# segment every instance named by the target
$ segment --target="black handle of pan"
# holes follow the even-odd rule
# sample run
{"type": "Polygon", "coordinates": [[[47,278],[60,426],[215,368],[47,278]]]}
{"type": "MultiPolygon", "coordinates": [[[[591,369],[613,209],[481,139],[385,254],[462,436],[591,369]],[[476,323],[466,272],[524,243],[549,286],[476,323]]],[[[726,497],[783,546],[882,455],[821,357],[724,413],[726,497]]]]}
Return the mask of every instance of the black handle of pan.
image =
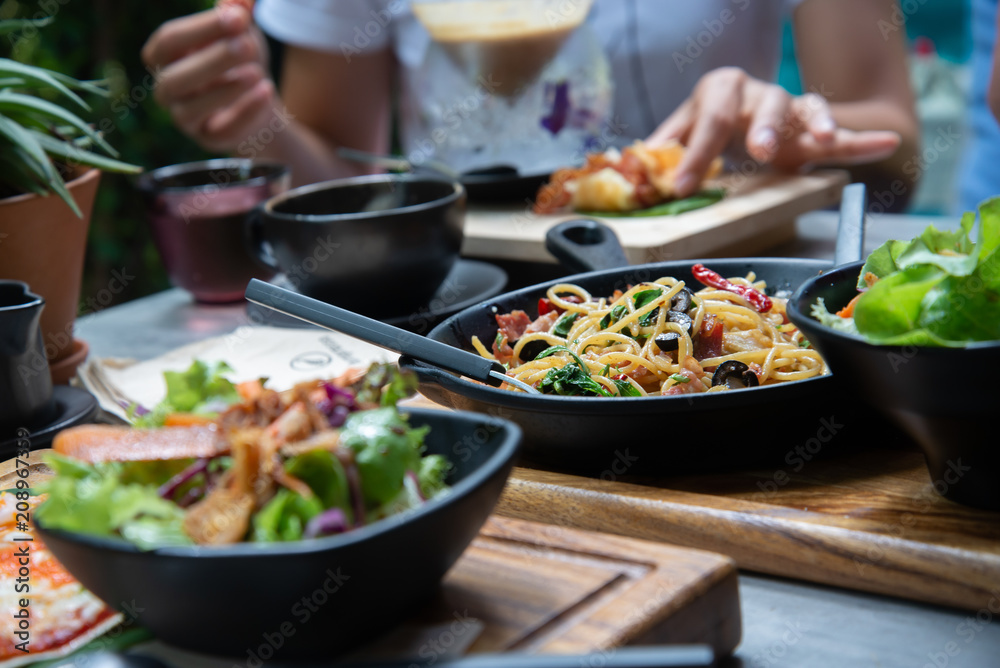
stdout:
{"type": "Polygon", "coordinates": [[[578,273],[629,266],[629,262],[617,236],[611,228],[595,220],[589,219],[576,219],[559,223],[547,231],[545,240],[546,248],[571,273],[578,273]]]}
{"type": "Polygon", "coordinates": [[[854,183],[843,188],[834,258],[835,267],[855,262],[863,258],[864,250],[864,243],[867,197],[866,188],[863,183],[854,183]]]}
{"type": "Polygon", "coordinates": [[[265,282],[251,278],[244,297],[249,301],[321,327],[341,332],[381,347],[494,386],[499,386],[503,381],[492,376],[491,372],[499,371],[501,379],[506,370],[499,363],[419,335],[265,282]]]}

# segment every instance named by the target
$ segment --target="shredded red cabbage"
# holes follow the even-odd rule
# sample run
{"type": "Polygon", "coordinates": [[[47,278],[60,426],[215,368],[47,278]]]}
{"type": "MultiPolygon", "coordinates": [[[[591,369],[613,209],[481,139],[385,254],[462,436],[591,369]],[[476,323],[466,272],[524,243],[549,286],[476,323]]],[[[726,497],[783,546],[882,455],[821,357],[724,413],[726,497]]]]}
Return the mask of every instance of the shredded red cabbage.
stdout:
{"type": "Polygon", "coordinates": [[[151,411],[140,404],[136,403],[131,403],[124,400],[119,400],[118,403],[121,407],[127,410],[131,408],[134,416],[142,416],[147,414],[151,411]]]}
{"type": "Polygon", "coordinates": [[[304,538],[311,538],[345,532],[349,528],[346,516],[342,509],[338,508],[330,508],[315,516],[307,522],[303,535],[304,538]]]}
{"type": "Polygon", "coordinates": [[[327,395],[326,400],[319,402],[317,407],[328,419],[331,426],[336,428],[342,426],[350,412],[358,410],[355,396],[349,391],[339,388],[325,381],[323,385],[327,395]]]}
{"type": "Polygon", "coordinates": [[[199,459],[163,484],[158,490],[159,497],[172,501],[174,495],[181,486],[190,480],[196,475],[200,473],[206,472],[210,460],[206,458],[199,459]]]}

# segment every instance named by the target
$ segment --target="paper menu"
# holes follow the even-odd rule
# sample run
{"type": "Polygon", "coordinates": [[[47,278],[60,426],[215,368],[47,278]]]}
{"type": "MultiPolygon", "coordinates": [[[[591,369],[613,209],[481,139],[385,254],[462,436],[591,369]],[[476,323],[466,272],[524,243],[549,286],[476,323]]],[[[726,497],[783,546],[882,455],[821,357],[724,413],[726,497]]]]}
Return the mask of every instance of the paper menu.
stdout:
{"type": "Polygon", "coordinates": [[[205,361],[224,361],[234,370],[230,377],[235,382],[262,377],[268,377],[268,387],[280,390],[306,380],[335,377],[351,368],[364,368],[375,362],[391,362],[399,358],[397,354],[340,333],[316,328],[305,329],[258,326],[243,326],[225,335],[184,346],[147,361],[108,359],[91,359],[81,370],[79,376],[84,386],[96,396],[105,412],[123,419],[130,401],[149,408],[159,402],[165,392],[163,371],[184,371],[196,358],[205,361]]]}

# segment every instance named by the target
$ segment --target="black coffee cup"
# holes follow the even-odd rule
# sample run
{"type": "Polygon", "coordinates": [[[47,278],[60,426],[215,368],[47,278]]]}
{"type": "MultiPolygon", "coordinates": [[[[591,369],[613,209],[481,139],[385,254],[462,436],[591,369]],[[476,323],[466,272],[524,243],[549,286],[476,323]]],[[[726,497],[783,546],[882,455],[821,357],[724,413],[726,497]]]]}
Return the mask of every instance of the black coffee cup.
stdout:
{"type": "Polygon", "coordinates": [[[405,315],[425,306],[445,280],[459,256],[462,241],[466,194],[461,183],[437,178],[395,174],[386,174],[329,181],[295,189],[273,197],[256,208],[248,220],[247,238],[252,254],[267,266],[281,272],[298,292],[374,318],[405,315]]]}
{"type": "Polygon", "coordinates": [[[41,297],[30,292],[29,286],[21,281],[0,280],[0,439],[11,436],[19,429],[30,429],[42,426],[51,419],[54,411],[53,389],[39,322],[44,303],[41,297]]]}

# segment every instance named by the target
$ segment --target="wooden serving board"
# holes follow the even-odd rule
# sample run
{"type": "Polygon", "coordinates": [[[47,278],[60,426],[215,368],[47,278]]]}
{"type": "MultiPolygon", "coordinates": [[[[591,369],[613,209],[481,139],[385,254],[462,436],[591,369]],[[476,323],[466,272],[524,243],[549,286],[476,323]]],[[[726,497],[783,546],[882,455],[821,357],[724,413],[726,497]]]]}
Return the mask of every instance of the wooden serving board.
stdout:
{"type": "Polygon", "coordinates": [[[735,563],[726,557],[698,550],[493,516],[446,577],[439,597],[419,618],[428,623],[453,620],[456,609],[484,622],[484,629],[468,651],[475,652],[523,651],[542,653],[582,653],[609,649],[630,644],[708,644],[720,656],[730,654],[740,641],[741,623],[735,563]]]}
{"type": "Polygon", "coordinates": [[[728,555],[743,569],[978,611],[995,604],[1000,594],[1000,513],[961,506],[935,494],[921,453],[910,450],[872,450],[810,461],[797,472],[791,467],[683,477],[596,479],[522,468],[516,469],[498,506],[498,514],[699,548],[728,555]]]}
{"type": "MultiPolygon", "coordinates": [[[[837,203],[849,177],[845,171],[825,170],[802,175],[758,173],[746,176],[729,174],[720,178],[717,184],[727,189],[727,197],[714,205],[675,216],[619,218],[598,218],[615,231],[632,264],[705,257],[749,256],[794,237],[794,222],[798,215],[837,203]]],[[[580,217],[574,214],[536,215],[531,212],[532,202],[513,205],[469,206],[464,227],[463,256],[532,262],[555,262],[545,248],[544,241],[546,230],[560,222],[580,217]]]]}

